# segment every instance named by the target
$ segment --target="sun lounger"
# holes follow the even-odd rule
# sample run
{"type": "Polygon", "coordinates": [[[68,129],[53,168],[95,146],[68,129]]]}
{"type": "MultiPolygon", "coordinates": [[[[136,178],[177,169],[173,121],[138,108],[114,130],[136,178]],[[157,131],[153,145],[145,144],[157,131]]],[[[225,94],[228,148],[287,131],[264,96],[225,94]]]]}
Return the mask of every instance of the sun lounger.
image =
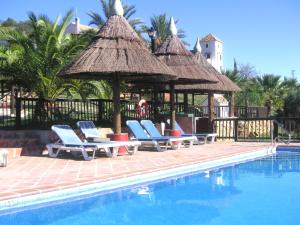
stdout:
{"type": "MultiPolygon", "coordinates": [[[[77,124],[81,131],[84,135],[87,142],[90,143],[121,143],[118,141],[110,141],[110,139],[108,138],[102,138],[100,133],[97,129],[93,121],[78,121],[77,124]]],[[[133,155],[138,149],[138,147],[142,144],[138,141],[123,141],[122,143],[125,145],[122,145],[130,155],[133,155]]]]}
{"type": "MultiPolygon", "coordinates": [[[[56,143],[47,145],[48,152],[50,157],[57,157],[60,151],[80,152],[85,160],[92,160],[95,156],[95,152],[98,150],[103,150],[108,157],[112,157],[117,155],[119,147],[126,145],[126,142],[120,142],[98,143],[92,143],[82,142],[73,130],[67,125],[52,125],[52,130],[56,133],[60,140],[56,143]],[[88,156],[88,150],[91,150],[93,152],[92,157],[88,156]]],[[[136,144],[140,144],[137,141],[136,144]]]]}
{"type": "Polygon", "coordinates": [[[179,143],[177,138],[164,137],[164,136],[156,138],[157,137],[152,137],[148,134],[137,120],[128,120],[126,123],[129,129],[134,136],[134,138],[142,143],[142,147],[146,147],[150,145],[151,147],[155,146],[154,147],[157,151],[161,151],[166,150],[170,147],[173,149],[176,149],[180,147],[181,142],[180,141],[179,143]]]}
{"type": "Polygon", "coordinates": [[[0,166],[6,167],[7,165],[7,161],[8,151],[3,149],[1,150],[0,151],[0,166]]]}
{"type": "Polygon", "coordinates": [[[184,144],[184,146],[189,147],[193,145],[193,142],[197,140],[197,138],[193,136],[184,137],[180,136],[181,137],[166,136],[162,136],[155,126],[151,120],[143,120],[142,119],[141,124],[150,136],[151,138],[160,139],[158,138],[172,139],[171,144],[172,142],[173,144],[175,139],[175,143],[180,143],[179,144],[178,148],[180,148],[181,144],[184,144]]]}
{"type": "Polygon", "coordinates": [[[100,133],[97,129],[95,125],[92,121],[79,121],[75,124],[77,124],[77,126],[80,130],[84,136],[87,141],[90,142],[108,142],[111,140],[108,138],[103,138],[100,133]]]}
{"type": "MultiPolygon", "coordinates": [[[[198,144],[202,143],[206,144],[207,143],[211,143],[215,142],[215,140],[217,136],[217,134],[215,133],[200,133],[190,134],[186,134],[177,122],[175,122],[175,128],[176,130],[180,130],[181,132],[181,136],[196,136],[198,140],[198,144]]],[[[167,123],[170,124],[170,120],[167,120],[167,123]]]]}

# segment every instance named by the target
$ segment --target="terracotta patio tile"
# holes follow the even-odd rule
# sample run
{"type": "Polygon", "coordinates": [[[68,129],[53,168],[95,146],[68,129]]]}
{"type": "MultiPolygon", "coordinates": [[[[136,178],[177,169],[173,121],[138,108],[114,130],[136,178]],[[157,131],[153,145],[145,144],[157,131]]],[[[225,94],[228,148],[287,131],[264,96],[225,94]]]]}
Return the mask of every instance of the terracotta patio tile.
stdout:
{"type": "Polygon", "coordinates": [[[65,159],[57,159],[46,157],[22,157],[11,159],[7,167],[3,168],[0,167],[0,201],[6,199],[15,198],[19,196],[26,196],[38,193],[63,189],[93,183],[101,182],[124,177],[157,171],[170,168],[218,159],[243,153],[256,151],[269,146],[271,144],[257,143],[217,143],[210,145],[204,145],[194,146],[190,149],[173,150],[162,152],[140,151],[132,156],[127,155],[111,158],[100,157],[92,161],[75,160],[71,158],[65,159]]]}

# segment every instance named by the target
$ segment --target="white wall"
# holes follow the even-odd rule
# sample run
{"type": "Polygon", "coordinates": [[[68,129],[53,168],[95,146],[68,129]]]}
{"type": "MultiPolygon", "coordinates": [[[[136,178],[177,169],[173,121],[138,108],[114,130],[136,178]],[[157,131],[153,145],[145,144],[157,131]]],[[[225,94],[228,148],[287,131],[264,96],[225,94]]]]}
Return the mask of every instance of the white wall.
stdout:
{"type": "Polygon", "coordinates": [[[209,42],[201,42],[202,54],[205,58],[209,52],[210,56],[210,59],[207,59],[207,60],[214,68],[220,72],[224,68],[223,61],[223,43],[222,43],[218,41],[213,41],[209,42]],[[208,45],[208,48],[205,46],[208,45]],[[221,55],[221,59],[220,57],[221,55]]]}

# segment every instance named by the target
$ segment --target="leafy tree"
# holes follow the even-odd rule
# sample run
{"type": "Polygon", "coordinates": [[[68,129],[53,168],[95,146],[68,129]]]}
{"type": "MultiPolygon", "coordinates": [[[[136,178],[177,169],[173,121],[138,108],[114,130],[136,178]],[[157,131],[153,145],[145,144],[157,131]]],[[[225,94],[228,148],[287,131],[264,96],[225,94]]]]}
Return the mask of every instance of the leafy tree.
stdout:
{"type": "Polygon", "coordinates": [[[13,19],[12,18],[8,18],[0,24],[2,25],[0,26],[5,27],[16,27],[17,26],[17,22],[13,19]]]}
{"type": "Polygon", "coordinates": [[[300,103],[299,105],[300,99],[300,90],[298,89],[299,90],[294,90],[288,93],[288,94],[284,100],[284,104],[283,111],[279,111],[278,114],[278,116],[292,117],[299,117],[300,115],[300,103]]]}
{"type": "MultiPolygon", "coordinates": [[[[151,26],[150,27],[146,26],[143,26],[143,32],[146,32],[152,28],[156,31],[156,37],[159,45],[165,41],[168,35],[168,31],[169,27],[170,19],[165,12],[164,14],[156,15],[150,18],[151,24],[151,26]]],[[[182,40],[185,45],[188,45],[188,43],[183,40],[186,36],[184,30],[180,29],[178,29],[178,32],[177,36],[182,40]]],[[[174,22],[177,24],[178,22],[178,20],[174,22]]]]}
{"type": "Polygon", "coordinates": [[[30,24],[30,21],[29,20],[23,21],[18,22],[13,19],[9,18],[7,19],[3,22],[1,24],[2,27],[7,27],[16,29],[18,31],[23,32],[29,34],[31,32],[32,32],[30,24]]]}
{"type": "MultiPolygon", "coordinates": [[[[108,18],[114,14],[114,10],[113,6],[114,4],[114,0],[100,0],[100,2],[102,9],[102,14],[92,11],[87,14],[91,17],[90,25],[95,25],[100,28],[104,25],[108,18]]],[[[135,13],[136,13],[136,9],[134,5],[131,5],[123,4],[124,12],[124,16],[128,21],[133,28],[138,32],[139,32],[139,27],[144,24],[143,23],[141,19],[137,18],[132,18],[135,13]]]]}
{"type": "Polygon", "coordinates": [[[249,64],[239,64],[238,67],[239,69],[238,70],[241,76],[246,79],[250,79],[255,77],[259,75],[258,74],[254,66],[253,66],[249,64]]]}

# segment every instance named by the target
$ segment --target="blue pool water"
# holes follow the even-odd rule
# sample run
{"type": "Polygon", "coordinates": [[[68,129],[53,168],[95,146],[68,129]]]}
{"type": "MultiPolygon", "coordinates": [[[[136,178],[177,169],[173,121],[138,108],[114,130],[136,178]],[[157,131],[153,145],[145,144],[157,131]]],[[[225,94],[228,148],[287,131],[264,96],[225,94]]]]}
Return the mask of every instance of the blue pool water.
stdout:
{"type": "Polygon", "coordinates": [[[104,225],[205,225],[300,225],[300,153],[283,153],[273,157],[258,160],[224,168],[213,171],[174,178],[154,184],[144,184],[140,186],[107,194],[100,194],[84,199],[71,201],[50,206],[42,206],[12,213],[0,214],[0,225],[104,225]]]}

